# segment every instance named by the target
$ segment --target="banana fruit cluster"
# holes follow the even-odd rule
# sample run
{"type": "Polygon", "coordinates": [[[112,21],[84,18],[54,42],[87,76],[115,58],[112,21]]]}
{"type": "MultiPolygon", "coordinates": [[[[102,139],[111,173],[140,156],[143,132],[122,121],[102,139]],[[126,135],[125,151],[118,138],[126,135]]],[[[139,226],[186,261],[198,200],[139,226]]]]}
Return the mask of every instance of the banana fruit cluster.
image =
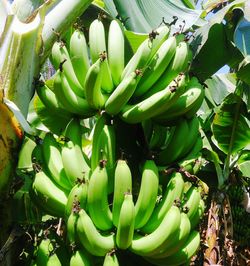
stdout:
{"type": "MultiPolygon", "coordinates": [[[[32,156],[35,174],[30,193],[33,200],[45,213],[64,220],[68,246],[71,253],[69,265],[121,265],[120,253],[126,251],[153,265],[181,265],[188,262],[197,251],[200,244],[200,236],[197,227],[205,209],[202,189],[197,182],[189,179],[185,172],[192,176],[199,170],[195,164],[202,148],[199,120],[196,114],[204,99],[204,89],[196,77],[190,77],[187,72],[193,55],[183,33],[170,36],[170,27],[163,25],[151,32],[138,48],[132,57],[126,62],[124,33],[121,24],[115,20],[111,21],[106,37],[104,25],[99,18],[90,23],[88,39],[81,30],[74,30],[67,44],[59,41],[54,44],[51,55],[51,61],[56,71],[53,77],[37,88],[37,94],[47,109],[71,119],[60,136],[47,132],[34,149],[32,156]],[[90,153],[85,153],[82,144],[82,121],[91,117],[95,121],[90,138],[90,153]],[[137,148],[125,149],[119,145],[131,134],[137,138],[130,142],[137,148]],[[119,127],[123,124],[127,125],[127,131],[121,134],[119,127]],[[136,157],[140,158],[138,165],[132,159],[136,157]]],[[[43,246],[49,245],[44,241],[43,246]]]]}
{"type": "Polygon", "coordinates": [[[140,45],[128,62],[125,61],[125,38],[121,24],[116,20],[111,21],[106,37],[104,25],[100,19],[96,19],[90,24],[87,44],[84,33],[77,29],[73,31],[68,44],[58,40],[53,46],[50,59],[56,71],[52,78],[37,89],[37,93],[45,106],[62,115],[78,116],[82,118],[88,118],[103,110],[112,116],[120,116],[125,122],[133,124],[152,118],[158,123],[166,125],[180,117],[190,118],[195,114],[201,105],[204,98],[204,88],[195,77],[190,78],[187,73],[192,57],[192,53],[183,33],[171,36],[169,26],[163,25],[152,31],[140,45]]]}
{"type": "MultiPolygon", "coordinates": [[[[70,121],[61,137],[57,138],[52,133],[47,133],[41,142],[35,148],[32,155],[36,172],[30,194],[35,203],[46,213],[64,219],[66,226],[66,232],[69,246],[75,250],[72,256],[72,261],[84,260],[89,261],[88,257],[100,257],[104,259],[103,265],[114,265],[110,261],[115,265],[119,265],[116,250],[127,250],[139,256],[155,265],[179,265],[189,260],[196,252],[200,243],[200,236],[196,228],[204,212],[205,207],[200,188],[188,181],[181,173],[176,170],[169,176],[163,177],[168,180],[162,183],[157,160],[147,158],[143,161],[140,168],[140,178],[136,181],[133,177],[133,171],[129,164],[129,160],[117,157],[116,136],[115,129],[111,117],[104,113],[99,116],[94,128],[92,148],[92,153],[89,160],[81,146],[81,135],[80,120],[75,118],[70,121]],[[135,182],[139,183],[139,187],[136,187],[135,182]],[[80,256],[82,246],[84,250],[80,256]]],[[[198,129],[197,117],[190,121],[186,122],[185,126],[198,129]]],[[[192,145],[196,142],[198,135],[197,130],[193,141],[187,141],[185,145],[189,147],[182,155],[186,155],[192,145]]],[[[172,141],[167,141],[171,145],[172,141]]]]}

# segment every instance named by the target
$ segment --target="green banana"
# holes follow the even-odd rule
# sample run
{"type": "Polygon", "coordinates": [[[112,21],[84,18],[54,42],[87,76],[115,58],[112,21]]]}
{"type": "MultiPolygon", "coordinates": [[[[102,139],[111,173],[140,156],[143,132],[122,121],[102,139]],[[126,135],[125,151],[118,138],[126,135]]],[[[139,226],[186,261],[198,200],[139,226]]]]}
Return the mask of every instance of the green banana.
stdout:
{"type": "Polygon", "coordinates": [[[132,175],[129,167],[126,161],[121,159],[117,161],[117,162],[114,174],[114,185],[113,200],[112,209],[113,219],[113,223],[117,228],[119,219],[120,214],[120,210],[124,200],[124,195],[129,192],[132,193],[132,175]]]}
{"type": "Polygon", "coordinates": [[[194,116],[190,119],[188,119],[186,120],[188,124],[189,132],[185,139],[186,143],[185,144],[185,152],[183,152],[183,155],[186,156],[193,148],[196,142],[199,137],[200,134],[199,129],[199,120],[197,116],[194,116]]]}
{"type": "Polygon", "coordinates": [[[42,102],[49,110],[49,111],[54,112],[59,115],[65,117],[69,117],[71,116],[70,112],[68,112],[58,100],[54,92],[44,83],[42,86],[37,86],[36,88],[36,92],[42,102]]]}
{"type": "Polygon", "coordinates": [[[90,117],[94,115],[96,111],[90,106],[88,102],[84,97],[85,96],[78,96],[72,89],[72,85],[71,87],[64,73],[64,71],[62,71],[61,74],[61,89],[62,89],[61,93],[65,95],[64,96],[66,99],[68,103],[77,114],[84,118],[86,118],[90,117]]]}
{"type": "Polygon", "coordinates": [[[194,229],[199,224],[200,220],[202,217],[204,213],[205,209],[205,203],[203,199],[200,199],[199,205],[198,208],[192,217],[190,217],[191,228],[194,229]]]}
{"type": "Polygon", "coordinates": [[[39,241],[35,251],[35,265],[40,266],[48,265],[49,266],[65,266],[69,265],[70,258],[69,255],[68,251],[63,241],[62,240],[53,229],[46,229],[48,230],[42,232],[42,239],[40,240],[39,241]]]}
{"type": "Polygon", "coordinates": [[[117,228],[116,237],[116,244],[118,248],[123,249],[127,249],[131,245],[133,237],[134,232],[135,216],[135,206],[133,202],[133,197],[131,193],[126,193],[124,196],[124,200],[121,207],[120,212],[117,228]]]}
{"type": "Polygon", "coordinates": [[[106,52],[103,52],[101,55],[101,57],[103,61],[101,65],[102,70],[101,70],[103,73],[101,85],[101,87],[105,94],[106,93],[112,93],[115,87],[113,82],[112,77],[111,71],[109,65],[108,56],[106,52]]]}
{"type": "Polygon", "coordinates": [[[200,236],[199,232],[195,231],[192,231],[189,236],[186,242],[181,248],[180,250],[170,256],[163,258],[155,259],[157,258],[147,258],[145,259],[155,265],[164,266],[168,265],[169,266],[176,266],[181,265],[187,262],[197,251],[200,245],[200,236]]]}
{"type": "Polygon", "coordinates": [[[185,167],[183,166],[187,163],[185,162],[189,163],[190,159],[191,160],[195,161],[199,156],[203,145],[202,139],[200,133],[199,133],[197,137],[196,141],[191,149],[179,162],[180,167],[185,167]]]}
{"type": "Polygon", "coordinates": [[[77,179],[82,179],[85,175],[90,169],[89,163],[89,159],[82,149],[82,135],[80,122],[78,118],[73,118],[69,123],[66,128],[64,134],[65,140],[62,146],[62,150],[61,152],[62,156],[62,160],[65,172],[72,186],[76,183],[77,179]]]}
{"type": "Polygon", "coordinates": [[[55,249],[55,248],[52,241],[49,239],[43,239],[40,243],[37,251],[35,261],[37,266],[41,266],[45,265],[52,266],[62,266],[61,262],[56,253],[54,253],[55,249]]]}
{"type": "Polygon", "coordinates": [[[64,217],[65,211],[65,207],[67,202],[68,196],[68,192],[57,186],[45,172],[41,171],[37,173],[36,172],[35,176],[30,192],[31,197],[37,205],[47,213],[50,215],[58,217],[64,217]]]}
{"type": "Polygon", "coordinates": [[[108,183],[109,181],[108,190],[109,193],[113,192],[114,188],[114,171],[116,163],[116,136],[114,126],[111,119],[104,112],[99,118],[96,124],[94,131],[92,143],[91,165],[91,169],[94,170],[99,164],[101,160],[106,160],[106,168],[109,176],[108,183]]]}
{"type": "Polygon", "coordinates": [[[167,128],[158,124],[154,123],[153,122],[153,127],[152,134],[149,140],[148,141],[148,145],[151,150],[160,150],[165,144],[168,136],[168,132],[167,128]]]}
{"type": "Polygon", "coordinates": [[[202,104],[204,100],[204,96],[202,93],[200,96],[191,107],[184,115],[187,119],[189,119],[196,115],[202,105],[202,104]]]}
{"type": "Polygon", "coordinates": [[[61,70],[57,70],[57,71],[53,77],[54,79],[54,84],[53,86],[56,97],[61,105],[65,109],[69,112],[76,115],[86,118],[94,115],[96,111],[90,108],[85,99],[78,96],[72,91],[70,86],[65,77],[64,80],[64,87],[63,84],[63,75],[61,70]]]}
{"type": "Polygon", "coordinates": [[[176,201],[181,199],[183,192],[184,186],[184,182],[183,178],[181,174],[177,172],[175,172],[171,174],[170,179],[165,190],[162,198],[158,205],[154,208],[153,212],[145,226],[141,228],[142,231],[146,233],[152,233],[160,224],[164,218],[166,214],[174,203],[176,201]]]}
{"type": "Polygon", "coordinates": [[[59,105],[61,105],[65,111],[66,111],[72,114],[77,114],[77,112],[68,101],[68,100],[64,93],[63,92],[62,87],[61,70],[57,70],[55,74],[54,74],[52,78],[53,78],[54,82],[53,83],[53,92],[54,92],[59,105]]]}
{"type": "Polygon", "coordinates": [[[146,160],[143,165],[142,172],[141,183],[138,197],[135,206],[135,229],[137,229],[142,227],[146,224],[152,213],[154,209],[157,200],[158,192],[159,179],[158,168],[153,160],[146,160]]]}
{"type": "Polygon", "coordinates": [[[152,118],[160,113],[165,111],[171,107],[178,99],[185,89],[185,85],[186,75],[179,75],[177,80],[170,83],[164,90],[157,92],[148,98],[138,103],[130,105],[128,103],[121,111],[121,119],[128,123],[138,123],[150,118],[152,118]]]}
{"type": "Polygon", "coordinates": [[[105,32],[104,26],[101,20],[100,19],[96,19],[92,21],[89,27],[89,45],[90,55],[92,63],[93,65],[99,58],[101,53],[107,51],[106,47],[105,32]]]}
{"type": "Polygon", "coordinates": [[[98,117],[97,115],[97,119],[94,125],[93,132],[92,141],[91,158],[90,157],[91,168],[92,170],[96,168],[98,166],[101,159],[100,152],[99,142],[99,138],[108,119],[107,115],[103,112],[102,111],[98,117]]]}
{"type": "Polygon", "coordinates": [[[101,81],[101,86],[104,91],[109,93],[113,90],[114,86],[108,61],[107,58],[107,52],[105,36],[105,31],[104,26],[101,20],[100,19],[96,19],[90,24],[89,31],[89,44],[91,60],[93,65],[99,58],[100,56],[105,54],[105,59],[107,60],[103,60],[102,68],[103,76],[102,80],[101,81]]]}
{"type": "MultiPolygon", "coordinates": [[[[71,60],[74,70],[75,74],[82,88],[84,88],[84,83],[86,75],[87,72],[90,66],[90,64],[88,54],[88,48],[85,37],[83,32],[77,29],[75,29],[70,38],[70,49],[69,47],[71,60]]],[[[84,96],[84,92],[83,94],[80,96],[84,96]]]]}
{"type": "Polygon", "coordinates": [[[86,212],[82,209],[79,213],[79,217],[77,223],[77,232],[80,242],[89,253],[95,256],[104,256],[109,252],[115,248],[115,237],[113,233],[111,233],[107,235],[103,235],[99,233],[91,219],[86,212]]]}
{"type": "Polygon", "coordinates": [[[169,27],[164,25],[156,29],[156,31],[152,31],[148,36],[140,45],[135,53],[125,67],[122,73],[121,80],[128,76],[130,73],[135,71],[136,69],[141,70],[145,70],[149,61],[154,55],[161,45],[168,37],[170,32],[169,27]]]}
{"type": "Polygon", "coordinates": [[[197,102],[199,106],[200,107],[204,99],[205,94],[203,86],[198,82],[197,78],[193,77],[192,77],[190,81],[187,85],[186,90],[172,106],[165,112],[163,112],[154,118],[155,121],[164,125],[168,125],[169,122],[174,121],[178,118],[182,116],[185,116],[185,114],[192,110],[193,107],[195,107],[197,112],[197,102]]]}
{"type": "Polygon", "coordinates": [[[84,83],[85,92],[85,96],[89,106],[98,110],[104,107],[107,97],[105,94],[103,94],[101,89],[103,76],[104,76],[102,65],[106,59],[99,58],[91,65],[86,75],[85,84],[84,83]]]}
{"type": "Polygon", "coordinates": [[[79,97],[84,96],[84,89],[79,82],[79,81],[76,76],[71,60],[69,53],[65,45],[62,41],[59,42],[55,42],[53,46],[52,45],[51,58],[52,63],[56,70],[62,70],[62,66],[64,71],[67,81],[70,85],[70,86],[76,95],[81,96],[79,97]]]}
{"type": "Polygon", "coordinates": [[[166,166],[174,162],[184,156],[186,152],[185,147],[186,149],[186,143],[182,140],[186,139],[189,133],[189,129],[187,121],[184,119],[180,119],[174,129],[173,136],[167,146],[165,147],[157,154],[155,159],[158,165],[166,166]]]}
{"type": "Polygon", "coordinates": [[[180,41],[176,48],[175,54],[168,66],[162,74],[150,89],[143,95],[143,99],[147,98],[154,94],[155,93],[164,89],[178,74],[186,72],[187,69],[190,63],[192,57],[192,53],[190,48],[189,47],[188,43],[184,42],[186,41],[180,41]]]}
{"type": "Polygon", "coordinates": [[[67,239],[72,250],[74,250],[75,246],[78,244],[77,237],[76,227],[78,218],[79,217],[78,212],[78,211],[73,210],[68,217],[66,221],[66,225],[67,239]]]}
{"type": "Polygon", "coordinates": [[[142,77],[138,83],[137,87],[133,96],[133,98],[135,98],[139,97],[149,90],[155,83],[160,77],[164,71],[167,67],[175,53],[176,49],[177,42],[176,41],[176,37],[173,36],[164,41],[155,54],[148,64],[147,68],[144,72],[142,77]]]}
{"type": "Polygon", "coordinates": [[[199,207],[200,202],[201,198],[200,192],[198,190],[195,186],[191,186],[188,190],[184,196],[184,202],[182,205],[182,210],[186,212],[189,219],[192,219],[199,207]]]}
{"type": "Polygon", "coordinates": [[[88,184],[91,172],[89,170],[89,172],[85,174],[85,176],[81,179],[77,180],[77,181],[76,185],[72,188],[68,196],[67,205],[66,203],[65,211],[65,215],[67,218],[78,204],[80,208],[86,209],[87,199],[88,188],[88,184]]]}
{"type": "Polygon", "coordinates": [[[183,245],[187,240],[189,236],[191,229],[191,224],[189,219],[185,213],[181,213],[181,222],[177,232],[173,235],[173,237],[170,242],[159,251],[160,252],[152,256],[152,258],[163,258],[171,255],[178,251],[183,245]]]}
{"type": "Polygon", "coordinates": [[[133,94],[136,89],[137,82],[140,75],[140,71],[132,71],[128,76],[124,78],[111,94],[107,100],[105,104],[105,111],[111,115],[115,115],[119,113],[129,100],[133,94]]]}
{"type": "Polygon", "coordinates": [[[63,165],[61,152],[61,148],[59,144],[53,135],[53,134],[48,132],[45,136],[42,143],[41,147],[42,151],[42,155],[44,160],[45,166],[54,182],[56,182],[58,186],[59,186],[67,190],[71,190],[72,186],[65,172],[63,165]]]}
{"type": "Polygon", "coordinates": [[[112,216],[112,212],[110,211],[108,199],[108,174],[105,166],[105,162],[100,162],[99,166],[96,167],[91,175],[88,188],[88,192],[87,205],[88,211],[93,222],[97,228],[105,231],[110,229],[113,227],[112,216]]]}
{"type": "Polygon", "coordinates": [[[129,249],[134,253],[141,256],[151,256],[159,252],[160,249],[168,243],[173,235],[178,229],[180,225],[181,219],[180,211],[178,207],[174,206],[172,206],[168,212],[166,214],[164,218],[158,227],[151,233],[144,236],[135,235],[131,245],[129,249]]]}
{"type": "Polygon", "coordinates": [[[108,60],[114,85],[116,86],[120,83],[121,77],[121,75],[123,71],[125,62],[124,63],[125,55],[125,48],[124,35],[123,31],[122,26],[119,21],[114,19],[115,20],[112,20],[109,27],[108,36],[108,60]]]}
{"type": "Polygon", "coordinates": [[[89,266],[93,265],[89,254],[82,248],[80,249],[75,251],[72,255],[70,259],[70,263],[69,266],[89,266]]]}
{"type": "Polygon", "coordinates": [[[112,252],[108,252],[105,256],[103,266],[119,266],[119,262],[117,257],[114,251],[110,251],[112,252]]]}

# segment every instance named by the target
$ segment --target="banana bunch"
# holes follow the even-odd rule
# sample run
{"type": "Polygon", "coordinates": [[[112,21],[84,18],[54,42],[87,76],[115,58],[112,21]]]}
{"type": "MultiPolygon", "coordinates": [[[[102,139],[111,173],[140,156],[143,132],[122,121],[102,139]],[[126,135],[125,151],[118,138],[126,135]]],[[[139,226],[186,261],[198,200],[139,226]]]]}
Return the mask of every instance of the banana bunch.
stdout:
{"type": "Polygon", "coordinates": [[[35,171],[35,174],[32,186],[30,192],[32,198],[38,206],[48,214],[58,217],[64,217],[68,198],[72,189],[79,183],[88,183],[88,178],[90,171],[90,164],[89,159],[82,149],[82,137],[80,121],[74,117],[69,123],[66,128],[63,136],[57,137],[50,132],[46,133],[43,139],[37,144],[32,153],[33,167],[35,171]]]}
{"type": "Polygon", "coordinates": [[[38,95],[45,106],[61,115],[72,116],[76,115],[82,118],[91,117],[101,110],[105,110],[111,116],[119,115],[126,123],[139,123],[147,119],[156,117],[160,124],[180,116],[192,117],[200,107],[204,97],[204,91],[202,86],[195,77],[189,79],[187,71],[192,58],[192,53],[183,33],[171,37],[169,26],[162,25],[148,34],[148,36],[139,46],[127,63],[125,59],[125,39],[122,24],[116,20],[112,20],[106,32],[102,21],[100,17],[90,24],[88,38],[89,43],[87,43],[84,33],[77,29],[73,30],[68,46],[59,40],[54,43],[51,54],[51,61],[56,71],[53,77],[37,88],[38,95]]]}
{"type": "MultiPolygon", "coordinates": [[[[189,65],[192,59],[192,53],[183,33],[171,36],[169,26],[163,25],[149,33],[129,60],[125,60],[125,38],[122,26],[118,20],[112,20],[106,32],[102,21],[99,17],[90,24],[88,39],[78,28],[72,31],[67,44],[57,41],[53,46],[50,58],[56,73],[37,88],[37,94],[49,111],[67,119],[68,123],[60,137],[48,132],[36,146],[32,155],[35,174],[30,194],[34,202],[47,214],[62,218],[65,224],[66,242],[71,252],[71,257],[68,265],[119,265],[119,255],[125,250],[138,256],[154,265],[180,265],[188,262],[198,249],[200,244],[200,236],[197,227],[205,209],[205,203],[199,186],[188,179],[184,172],[196,173],[199,166],[194,166],[194,161],[199,157],[202,146],[199,120],[196,114],[204,99],[204,88],[197,78],[188,76],[189,65]],[[90,134],[90,153],[86,154],[83,149],[82,124],[89,117],[94,124],[90,134]],[[131,145],[137,145],[135,149],[122,150],[120,143],[125,134],[129,135],[133,129],[133,135],[137,138],[131,145]],[[129,125],[120,137],[119,126],[124,124],[129,125]],[[168,172],[169,168],[173,169],[170,174],[161,174],[168,172]],[[178,165],[180,170],[173,168],[178,165]],[[135,156],[140,159],[134,161],[135,156]]],[[[49,245],[44,241],[44,246],[49,245]]]]}
{"type": "Polygon", "coordinates": [[[104,265],[119,265],[115,250],[128,250],[142,257],[156,265],[172,265],[179,265],[189,260],[195,253],[199,246],[200,237],[196,227],[204,212],[205,206],[199,189],[184,179],[181,173],[173,171],[165,188],[160,189],[159,174],[158,168],[154,161],[149,159],[144,162],[141,169],[140,187],[138,193],[133,192],[132,179],[132,172],[126,160],[120,158],[115,165],[113,192],[111,198],[108,192],[108,175],[105,161],[101,160],[99,165],[90,173],[87,186],[85,182],[82,188],[77,185],[70,193],[67,208],[68,212],[67,231],[69,241],[84,249],[94,257],[104,257],[104,265]]]}

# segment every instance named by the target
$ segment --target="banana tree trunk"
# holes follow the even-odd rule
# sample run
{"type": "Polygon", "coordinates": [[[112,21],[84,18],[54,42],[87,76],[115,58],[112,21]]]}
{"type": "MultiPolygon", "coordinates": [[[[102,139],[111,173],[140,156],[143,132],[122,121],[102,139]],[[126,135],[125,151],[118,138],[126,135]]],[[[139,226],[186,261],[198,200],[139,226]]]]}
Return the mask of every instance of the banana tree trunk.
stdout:
{"type": "Polygon", "coordinates": [[[1,201],[0,224],[1,231],[0,238],[0,265],[13,265],[10,261],[3,258],[3,252],[11,225],[7,203],[10,196],[10,190],[19,150],[24,134],[23,128],[27,128],[27,122],[17,119],[17,113],[24,121],[27,116],[29,104],[34,92],[34,84],[39,75],[40,68],[50,53],[50,49],[57,37],[57,33],[62,34],[87,8],[91,4],[92,0],[50,0],[46,1],[32,0],[15,0],[11,6],[7,0],[1,0],[0,3],[0,203],[1,201]]]}

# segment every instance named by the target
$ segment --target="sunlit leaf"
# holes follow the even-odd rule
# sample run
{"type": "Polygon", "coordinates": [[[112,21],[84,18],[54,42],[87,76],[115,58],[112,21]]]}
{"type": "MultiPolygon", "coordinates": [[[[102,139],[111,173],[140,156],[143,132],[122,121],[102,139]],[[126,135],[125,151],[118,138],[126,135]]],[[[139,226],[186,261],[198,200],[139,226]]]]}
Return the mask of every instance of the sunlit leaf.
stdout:
{"type": "Polygon", "coordinates": [[[212,129],[213,135],[217,143],[219,149],[223,151],[226,154],[234,154],[238,152],[244,148],[250,143],[250,129],[247,120],[243,115],[243,110],[244,104],[241,98],[234,94],[228,95],[218,111],[215,115],[212,125],[212,129]]]}
{"type": "MultiPolygon", "coordinates": [[[[247,55],[240,64],[239,67],[239,69],[236,74],[237,74],[237,77],[249,85],[250,85],[250,55],[247,55]]],[[[250,39],[249,42],[250,44],[250,39]]]]}
{"type": "Polygon", "coordinates": [[[242,98],[245,104],[246,104],[247,111],[249,114],[250,110],[250,85],[249,85],[245,83],[244,85],[243,83],[243,96],[242,98]]]}
{"type": "MultiPolygon", "coordinates": [[[[242,54],[237,48],[230,37],[233,33],[229,33],[230,29],[232,32],[233,28],[231,24],[231,29],[225,22],[225,16],[232,17],[234,11],[240,9],[244,6],[245,0],[236,0],[229,4],[224,7],[214,14],[209,16],[208,23],[196,30],[194,34],[194,38],[191,44],[192,44],[194,56],[194,61],[192,66],[192,70],[200,79],[205,80],[210,76],[214,74],[222,67],[227,64],[232,68],[236,68],[237,66],[243,58],[242,54]]],[[[211,1],[211,3],[215,4],[219,1],[211,1]]]]}
{"type": "Polygon", "coordinates": [[[194,74],[198,76],[202,80],[204,80],[216,73],[218,70],[230,61],[232,56],[234,56],[229,49],[227,37],[225,29],[225,25],[221,24],[214,24],[213,26],[207,25],[197,30],[194,41],[192,43],[194,54],[194,59],[191,70],[194,74]]]}
{"type": "Polygon", "coordinates": [[[244,55],[250,55],[250,21],[246,20],[248,19],[243,18],[238,24],[236,29],[235,30],[234,38],[234,42],[244,55]]]}
{"type": "Polygon", "coordinates": [[[214,75],[210,78],[205,81],[205,85],[206,84],[210,95],[212,99],[215,103],[217,105],[221,104],[225,97],[231,93],[235,91],[236,84],[236,80],[235,75],[236,74],[230,73],[226,74],[216,74],[214,75]]]}
{"type": "Polygon", "coordinates": [[[240,171],[242,172],[243,176],[250,177],[250,150],[244,150],[239,158],[237,162],[237,165],[240,171]]]}
{"type": "MultiPolygon", "coordinates": [[[[125,0],[116,0],[112,1],[108,0],[104,0],[107,7],[111,5],[111,12],[114,13],[114,8],[109,2],[113,2],[115,6],[119,16],[124,22],[126,28],[133,31],[143,33],[147,33],[156,28],[160,25],[163,19],[167,23],[172,23],[174,15],[179,17],[175,25],[172,25],[173,31],[179,31],[179,26],[182,25],[185,31],[195,24],[199,20],[202,10],[195,10],[187,7],[184,2],[187,1],[157,0],[159,1],[149,0],[125,0]]],[[[188,1],[190,5],[194,1],[188,1]]]]}

